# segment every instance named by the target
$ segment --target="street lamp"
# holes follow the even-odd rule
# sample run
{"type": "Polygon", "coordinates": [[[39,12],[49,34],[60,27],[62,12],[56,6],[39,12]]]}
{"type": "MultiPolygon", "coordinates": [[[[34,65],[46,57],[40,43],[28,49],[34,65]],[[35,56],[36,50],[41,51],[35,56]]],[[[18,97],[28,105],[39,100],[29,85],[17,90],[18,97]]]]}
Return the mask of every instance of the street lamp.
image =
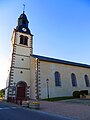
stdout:
{"type": "Polygon", "coordinates": [[[49,100],[49,79],[48,78],[46,79],[47,85],[47,96],[49,100]]]}

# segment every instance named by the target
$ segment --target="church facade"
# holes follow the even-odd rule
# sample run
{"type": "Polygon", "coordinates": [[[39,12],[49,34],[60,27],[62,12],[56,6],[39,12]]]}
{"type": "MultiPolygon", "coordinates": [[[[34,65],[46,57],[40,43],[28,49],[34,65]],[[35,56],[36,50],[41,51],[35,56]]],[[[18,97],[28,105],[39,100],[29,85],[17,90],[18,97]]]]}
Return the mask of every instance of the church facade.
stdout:
{"type": "Polygon", "coordinates": [[[11,54],[10,59],[10,63],[8,72],[8,76],[6,84],[5,97],[5,99],[23,99],[21,100],[28,99],[38,99],[49,98],[67,96],[72,96],[73,91],[86,90],[90,93],[90,65],[61,60],[61,59],[50,58],[45,56],[41,56],[33,54],[33,36],[31,33],[30,29],[28,28],[28,24],[29,22],[26,15],[23,10],[23,13],[19,16],[17,25],[13,32],[11,40],[12,42],[11,54]]]}

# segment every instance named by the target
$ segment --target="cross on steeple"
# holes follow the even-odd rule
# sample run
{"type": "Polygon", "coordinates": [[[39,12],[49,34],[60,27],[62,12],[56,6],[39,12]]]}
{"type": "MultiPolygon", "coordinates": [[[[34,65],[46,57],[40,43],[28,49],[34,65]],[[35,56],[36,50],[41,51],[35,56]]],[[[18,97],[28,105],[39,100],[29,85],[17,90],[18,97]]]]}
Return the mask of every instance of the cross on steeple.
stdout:
{"type": "Polygon", "coordinates": [[[23,13],[19,16],[18,20],[18,24],[17,24],[16,29],[19,33],[20,32],[28,34],[31,34],[29,28],[28,29],[28,24],[29,22],[25,13],[25,4],[23,4],[23,13]]]}
{"type": "Polygon", "coordinates": [[[25,13],[25,4],[23,4],[23,13],[25,13]]]}

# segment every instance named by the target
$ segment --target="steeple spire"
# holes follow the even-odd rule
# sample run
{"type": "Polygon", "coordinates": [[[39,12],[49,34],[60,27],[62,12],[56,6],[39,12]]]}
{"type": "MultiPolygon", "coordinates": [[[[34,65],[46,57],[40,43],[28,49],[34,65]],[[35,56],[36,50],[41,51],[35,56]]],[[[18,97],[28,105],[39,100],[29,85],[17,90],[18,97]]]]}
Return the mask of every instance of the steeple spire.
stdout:
{"type": "Polygon", "coordinates": [[[23,13],[19,16],[18,21],[18,25],[17,23],[16,30],[19,32],[23,32],[24,33],[31,34],[29,28],[28,29],[28,24],[29,22],[25,13],[25,4],[23,4],[23,13]]]}
{"type": "Polygon", "coordinates": [[[23,13],[25,13],[25,4],[23,4],[23,13]]]}

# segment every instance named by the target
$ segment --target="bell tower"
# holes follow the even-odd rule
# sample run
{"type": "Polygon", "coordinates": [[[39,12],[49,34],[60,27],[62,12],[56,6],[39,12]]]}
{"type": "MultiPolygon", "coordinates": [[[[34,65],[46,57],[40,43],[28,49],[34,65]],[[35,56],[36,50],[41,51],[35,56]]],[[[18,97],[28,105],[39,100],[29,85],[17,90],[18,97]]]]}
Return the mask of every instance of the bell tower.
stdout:
{"type": "Polygon", "coordinates": [[[33,40],[33,35],[31,33],[30,29],[28,27],[29,22],[25,13],[25,11],[23,11],[23,13],[19,16],[16,28],[14,29],[11,40],[12,42],[11,54],[10,61],[10,66],[8,71],[9,76],[7,82],[7,98],[9,101],[13,99],[26,99],[30,98],[30,56],[33,52],[33,46],[32,48],[33,44],[32,46],[33,40]]]}
{"type": "Polygon", "coordinates": [[[23,13],[19,16],[16,28],[16,30],[15,28],[16,32],[20,33],[20,41],[18,41],[20,44],[25,45],[28,47],[30,47],[30,54],[34,53],[33,52],[32,43],[32,39],[33,35],[31,33],[29,27],[28,29],[28,24],[29,22],[26,15],[25,14],[24,10],[23,13]]]}

